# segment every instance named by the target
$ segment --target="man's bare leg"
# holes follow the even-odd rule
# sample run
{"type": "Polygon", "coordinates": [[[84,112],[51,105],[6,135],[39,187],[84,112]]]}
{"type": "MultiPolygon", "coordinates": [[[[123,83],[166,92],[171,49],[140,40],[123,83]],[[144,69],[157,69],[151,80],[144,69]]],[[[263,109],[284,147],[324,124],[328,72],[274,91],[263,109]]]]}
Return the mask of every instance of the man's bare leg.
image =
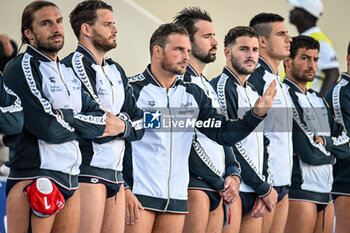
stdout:
{"type": "Polygon", "coordinates": [[[13,186],[9,193],[7,197],[6,203],[7,213],[7,223],[8,233],[27,233],[29,225],[30,207],[28,200],[26,196],[23,192],[24,187],[33,181],[31,180],[25,180],[27,181],[22,181],[13,186]]]}
{"type": "Polygon", "coordinates": [[[208,225],[210,208],[210,201],[208,196],[204,191],[200,190],[188,190],[188,203],[189,213],[185,216],[185,220],[184,224],[183,233],[194,233],[192,232],[201,233],[205,233],[208,225]]]}
{"type": "Polygon", "coordinates": [[[287,223],[288,212],[289,202],[288,198],[288,194],[284,196],[284,197],[281,201],[277,203],[274,213],[273,212],[266,214],[264,218],[263,219],[263,227],[262,232],[265,233],[283,233],[285,229],[286,221],[287,223]],[[270,227],[266,220],[265,222],[265,217],[269,216],[269,215],[273,213],[273,219],[270,225],[270,227]]]}
{"type": "Polygon", "coordinates": [[[262,218],[256,218],[252,217],[251,212],[246,215],[242,217],[242,220],[240,228],[240,233],[261,233],[262,227],[262,218]]]}
{"type": "Polygon", "coordinates": [[[125,227],[125,233],[151,233],[154,225],[156,216],[156,212],[145,210],[140,210],[139,212],[140,216],[140,220],[137,222],[133,224],[126,224],[125,227]]]}
{"type": "Polygon", "coordinates": [[[79,228],[79,233],[100,233],[105,209],[106,195],[106,185],[99,183],[95,184],[87,183],[79,183],[80,188],[80,194],[81,212],[79,228]]]}
{"type": "Polygon", "coordinates": [[[331,203],[327,205],[327,206],[323,211],[319,211],[317,214],[317,219],[315,228],[314,233],[331,233],[333,232],[334,218],[334,207],[333,203],[331,203]]]}
{"type": "Polygon", "coordinates": [[[209,219],[206,231],[206,233],[222,233],[222,229],[224,217],[224,212],[223,203],[221,199],[219,206],[214,210],[209,213],[209,219]]]}
{"type": "Polygon", "coordinates": [[[240,231],[241,222],[242,218],[242,205],[240,197],[238,195],[238,198],[230,205],[231,217],[230,225],[229,225],[224,228],[223,229],[223,233],[239,233],[240,231]]]}
{"type": "Polygon", "coordinates": [[[336,233],[350,233],[350,220],[349,222],[350,216],[350,196],[339,196],[334,202],[336,219],[335,232],[336,233]]]}
{"type": "Polygon", "coordinates": [[[159,213],[157,213],[154,223],[152,233],[180,233],[182,232],[185,220],[185,215],[183,214],[160,213],[159,213]]]}
{"type": "Polygon", "coordinates": [[[118,233],[124,233],[125,223],[125,198],[124,185],[122,185],[119,190],[115,201],[115,196],[108,198],[107,197],[105,211],[103,219],[102,228],[101,233],[111,233],[109,232],[118,233]]]}
{"type": "Polygon", "coordinates": [[[75,193],[66,201],[65,205],[62,210],[55,215],[55,220],[52,228],[51,233],[77,233],[79,229],[80,211],[80,191],[79,189],[75,191],[75,193]]]}
{"type": "Polygon", "coordinates": [[[317,216],[317,208],[315,203],[304,201],[290,200],[289,203],[289,208],[287,221],[285,229],[285,233],[294,233],[298,232],[307,233],[313,233],[316,224],[317,216]]]}

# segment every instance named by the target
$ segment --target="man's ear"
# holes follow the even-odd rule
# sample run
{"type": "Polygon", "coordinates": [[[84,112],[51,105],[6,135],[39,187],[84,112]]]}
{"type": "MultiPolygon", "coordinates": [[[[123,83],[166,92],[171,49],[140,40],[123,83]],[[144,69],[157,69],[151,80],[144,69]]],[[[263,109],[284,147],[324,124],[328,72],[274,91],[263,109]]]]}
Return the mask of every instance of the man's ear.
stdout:
{"type": "Polygon", "coordinates": [[[152,52],[153,56],[158,58],[159,57],[161,56],[162,52],[163,49],[158,45],[155,45],[152,50],[152,52]]]}
{"type": "Polygon", "coordinates": [[[224,54],[227,60],[230,60],[231,58],[231,51],[229,47],[225,47],[224,50],[224,54]]]}
{"type": "Polygon", "coordinates": [[[85,36],[87,37],[91,37],[91,26],[89,24],[85,23],[84,22],[81,26],[80,30],[80,34],[85,36]]]}
{"type": "Polygon", "coordinates": [[[291,63],[292,59],[289,57],[288,57],[284,59],[283,62],[285,69],[285,71],[287,71],[287,67],[289,71],[291,68],[291,63]]]}
{"type": "Polygon", "coordinates": [[[34,34],[31,29],[25,29],[24,32],[25,37],[30,41],[34,40],[34,34]]]}
{"type": "Polygon", "coordinates": [[[262,48],[266,48],[267,46],[267,40],[264,36],[260,36],[259,34],[259,47],[262,48]]]}

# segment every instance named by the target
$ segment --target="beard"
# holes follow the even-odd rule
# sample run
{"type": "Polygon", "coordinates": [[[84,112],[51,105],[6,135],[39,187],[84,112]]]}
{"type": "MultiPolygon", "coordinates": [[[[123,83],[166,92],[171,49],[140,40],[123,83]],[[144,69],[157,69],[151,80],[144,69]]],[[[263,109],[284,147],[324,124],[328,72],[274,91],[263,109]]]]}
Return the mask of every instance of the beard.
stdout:
{"type": "Polygon", "coordinates": [[[114,39],[112,42],[107,38],[98,33],[94,30],[93,32],[92,41],[93,44],[96,49],[102,51],[107,52],[112,49],[116,47],[117,45],[116,41],[114,39]]]}
{"type": "MultiPolygon", "coordinates": [[[[305,73],[312,70],[308,70],[303,71],[296,69],[294,63],[292,63],[291,72],[293,77],[300,82],[304,82],[304,83],[313,81],[313,80],[315,76],[314,74],[312,77],[311,77],[305,73]]],[[[313,70],[312,71],[314,71],[315,74],[315,70],[313,70]]]]}
{"type": "Polygon", "coordinates": [[[161,65],[162,69],[174,74],[179,75],[180,75],[184,74],[186,70],[187,62],[183,61],[176,64],[174,64],[170,63],[167,57],[165,56],[161,63],[161,65]],[[186,63],[185,68],[178,67],[177,65],[184,64],[182,63],[186,63]]]}
{"type": "MultiPolygon", "coordinates": [[[[232,67],[236,70],[238,74],[244,75],[248,75],[253,73],[255,71],[255,67],[251,69],[247,69],[242,66],[239,62],[238,59],[237,59],[232,55],[234,54],[231,54],[231,58],[230,59],[232,67]]],[[[256,64],[256,62],[252,60],[246,60],[243,62],[252,61],[256,64]]]]}
{"type": "Polygon", "coordinates": [[[209,52],[213,50],[218,48],[215,46],[210,49],[208,53],[206,53],[199,48],[195,43],[192,43],[192,55],[197,59],[203,63],[207,64],[212,62],[215,61],[216,57],[216,54],[212,54],[209,52]]]}
{"type": "Polygon", "coordinates": [[[60,34],[55,34],[52,36],[47,39],[49,40],[44,40],[40,38],[37,34],[34,33],[37,49],[45,53],[45,52],[52,53],[56,53],[60,50],[61,50],[64,44],[64,36],[60,34]],[[60,36],[63,38],[62,42],[58,43],[52,42],[50,39],[53,37],[58,37],[56,36],[60,36]]]}

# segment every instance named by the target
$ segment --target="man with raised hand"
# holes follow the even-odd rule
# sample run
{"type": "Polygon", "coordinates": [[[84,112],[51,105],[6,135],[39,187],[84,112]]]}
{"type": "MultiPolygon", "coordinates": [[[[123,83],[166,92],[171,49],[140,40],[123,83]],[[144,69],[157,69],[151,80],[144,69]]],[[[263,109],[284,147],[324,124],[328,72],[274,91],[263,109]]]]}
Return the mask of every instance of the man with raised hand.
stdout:
{"type": "MultiPolygon", "coordinates": [[[[263,133],[263,121],[255,130],[244,139],[232,147],[237,159],[241,166],[241,175],[243,182],[240,187],[240,201],[235,205],[231,206],[231,214],[233,219],[239,219],[233,224],[224,229],[224,232],[261,232],[262,224],[262,218],[268,211],[272,211],[277,200],[277,193],[269,182],[270,176],[266,167],[263,166],[268,166],[268,155],[264,155],[268,142],[263,133]]],[[[225,66],[221,75],[211,81],[218,94],[220,106],[227,119],[237,120],[241,118],[243,113],[251,109],[254,103],[259,96],[255,89],[247,81],[247,76],[254,72],[258,62],[259,52],[258,34],[250,27],[239,26],[229,30],[224,41],[224,52],[226,59],[227,66],[225,66]]]]}

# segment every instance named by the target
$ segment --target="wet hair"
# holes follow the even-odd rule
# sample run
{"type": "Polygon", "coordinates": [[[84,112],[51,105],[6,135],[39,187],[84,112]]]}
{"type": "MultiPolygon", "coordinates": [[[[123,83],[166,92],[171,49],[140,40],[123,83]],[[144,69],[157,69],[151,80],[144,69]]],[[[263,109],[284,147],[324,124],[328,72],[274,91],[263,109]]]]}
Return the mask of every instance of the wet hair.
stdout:
{"type": "Polygon", "coordinates": [[[183,26],[172,23],[166,23],[168,24],[163,24],[158,27],[152,35],[150,41],[150,53],[152,58],[152,55],[153,47],[157,45],[161,47],[162,48],[164,48],[167,43],[167,38],[168,40],[169,35],[173,34],[177,34],[189,36],[187,31],[183,26]]]}
{"type": "Polygon", "coordinates": [[[264,36],[265,38],[269,38],[271,33],[272,28],[270,24],[270,23],[279,22],[283,22],[284,20],[285,19],[281,16],[277,14],[271,13],[260,13],[252,18],[249,24],[249,26],[255,29],[259,36],[264,36]]]}
{"type": "Polygon", "coordinates": [[[69,16],[71,26],[76,37],[79,39],[81,26],[84,22],[90,25],[94,25],[97,20],[97,10],[100,9],[105,9],[110,11],[113,12],[112,6],[111,6],[104,2],[99,0],[86,0],[76,5],[76,6],[72,11],[69,16]]]}
{"type": "Polygon", "coordinates": [[[311,49],[316,49],[319,51],[320,46],[318,41],[311,37],[307,36],[300,35],[292,38],[293,40],[290,45],[290,58],[294,59],[297,53],[300,48],[311,49]]]}
{"type": "Polygon", "coordinates": [[[25,35],[24,31],[28,29],[32,30],[32,24],[34,20],[34,13],[43,8],[46,7],[52,6],[58,8],[54,3],[47,1],[34,1],[32,2],[26,6],[22,14],[21,24],[22,44],[28,43],[29,44],[30,43],[28,38],[25,35]]]}
{"type": "Polygon", "coordinates": [[[198,28],[193,25],[200,20],[209,21],[207,22],[212,22],[212,20],[208,12],[199,8],[200,7],[188,7],[190,8],[185,8],[176,15],[173,20],[173,23],[185,27],[189,35],[191,41],[193,42],[193,38],[194,34],[198,31],[198,28]]]}
{"type": "Polygon", "coordinates": [[[229,45],[233,45],[236,43],[236,39],[239,37],[245,36],[252,37],[256,37],[258,40],[258,35],[256,31],[251,27],[245,26],[238,26],[229,30],[224,39],[224,46],[226,47],[229,45]]]}

